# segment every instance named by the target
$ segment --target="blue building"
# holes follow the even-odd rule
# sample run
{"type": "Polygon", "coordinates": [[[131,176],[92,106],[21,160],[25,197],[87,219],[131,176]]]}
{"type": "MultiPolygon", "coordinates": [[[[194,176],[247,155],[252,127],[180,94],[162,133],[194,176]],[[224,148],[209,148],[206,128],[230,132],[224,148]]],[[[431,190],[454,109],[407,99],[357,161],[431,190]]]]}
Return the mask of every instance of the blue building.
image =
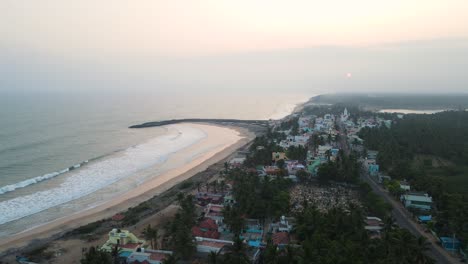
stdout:
{"type": "Polygon", "coordinates": [[[370,164],[369,167],[369,174],[372,176],[376,176],[379,172],[379,165],[377,164],[370,164]]]}
{"type": "Polygon", "coordinates": [[[441,243],[444,248],[445,249],[449,251],[458,251],[460,247],[460,242],[457,238],[447,237],[441,237],[439,238],[441,242],[441,243]]]}

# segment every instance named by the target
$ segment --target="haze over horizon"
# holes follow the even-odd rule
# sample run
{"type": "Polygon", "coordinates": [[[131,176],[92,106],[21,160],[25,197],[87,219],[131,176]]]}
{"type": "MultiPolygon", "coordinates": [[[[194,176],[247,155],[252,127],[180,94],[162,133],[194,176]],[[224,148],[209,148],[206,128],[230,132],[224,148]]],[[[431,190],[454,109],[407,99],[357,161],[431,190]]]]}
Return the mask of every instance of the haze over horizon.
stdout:
{"type": "Polygon", "coordinates": [[[369,0],[349,1],[241,1],[141,1],[137,3],[128,1],[41,1],[5,0],[0,3],[0,15],[4,23],[0,23],[0,92],[85,92],[90,91],[180,93],[290,92],[311,94],[329,92],[468,92],[466,69],[468,65],[468,2],[455,0],[443,1],[373,1],[369,0]]]}

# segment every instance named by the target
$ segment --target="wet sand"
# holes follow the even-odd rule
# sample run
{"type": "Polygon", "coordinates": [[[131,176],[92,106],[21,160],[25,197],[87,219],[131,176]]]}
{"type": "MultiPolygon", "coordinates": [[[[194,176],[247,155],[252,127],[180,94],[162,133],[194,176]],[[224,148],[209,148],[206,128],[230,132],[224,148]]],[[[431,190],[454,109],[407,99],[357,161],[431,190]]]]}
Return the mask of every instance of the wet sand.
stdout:
{"type": "Polygon", "coordinates": [[[55,235],[63,234],[77,227],[109,217],[128,208],[139,204],[149,199],[158,194],[160,194],[177,184],[193,176],[197,173],[204,170],[213,164],[227,157],[240,147],[244,145],[255,137],[255,134],[243,128],[230,127],[230,128],[204,124],[189,124],[202,130],[207,134],[206,138],[186,149],[172,155],[167,162],[174,162],[183,156],[182,152],[191,149],[198,149],[203,153],[184,165],[168,171],[130,191],[110,201],[91,209],[87,210],[68,216],[53,221],[4,239],[0,240],[0,252],[4,252],[12,248],[20,248],[29,244],[32,240],[49,238],[55,235]],[[216,145],[216,147],[204,152],[203,149],[207,144],[216,145]]]}

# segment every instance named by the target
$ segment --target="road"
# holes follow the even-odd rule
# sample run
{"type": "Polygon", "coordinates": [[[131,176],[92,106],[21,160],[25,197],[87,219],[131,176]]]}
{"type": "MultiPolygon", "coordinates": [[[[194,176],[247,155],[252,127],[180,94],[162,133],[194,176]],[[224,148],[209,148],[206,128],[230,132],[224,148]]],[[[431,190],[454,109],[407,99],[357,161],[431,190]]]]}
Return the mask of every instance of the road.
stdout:
{"type": "MultiPolygon", "coordinates": [[[[451,263],[459,263],[459,260],[452,256],[439,245],[437,239],[431,234],[425,232],[419,224],[415,223],[412,219],[412,217],[402,204],[394,200],[389,193],[384,190],[374,181],[370,178],[366,170],[364,168],[361,173],[361,179],[369,184],[374,192],[383,198],[393,207],[392,211],[392,215],[396,222],[399,226],[408,230],[414,235],[418,237],[421,236],[426,237],[428,242],[430,242],[427,255],[434,259],[438,263],[442,264],[451,263]]],[[[347,156],[350,152],[346,136],[341,122],[338,120],[340,134],[339,139],[340,148],[344,151],[347,156]]]]}
{"type": "Polygon", "coordinates": [[[429,246],[429,250],[426,254],[433,258],[436,262],[441,264],[450,263],[456,263],[460,261],[453,257],[439,245],[437,240],[431,233],[426,233],[424,229],[418,224],[413,221],[411,216],[408,211],[404,208],[402,204],[396,201],[391,197],[389,193],[384,190],[371,179],[367,173],[363,172],[361,175],[361,179],[369,184],[374,192],[379,195],[387,201],[393,207],[392,212],[392,216],[400,227],[404,228],[410,231],[413,235],[426,237],[428,242],[430,242],[429,246]]]}

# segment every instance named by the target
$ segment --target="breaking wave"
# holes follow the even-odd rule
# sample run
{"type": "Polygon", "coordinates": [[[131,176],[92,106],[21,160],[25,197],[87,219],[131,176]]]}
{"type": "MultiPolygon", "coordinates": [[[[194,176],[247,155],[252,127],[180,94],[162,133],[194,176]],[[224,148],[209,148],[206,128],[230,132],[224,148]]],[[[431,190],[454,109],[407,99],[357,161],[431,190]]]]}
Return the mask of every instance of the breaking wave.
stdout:
{"type": "MultiPolygon", "coordinates": [[[[21,196],[0,202],[0,224],[2,224],[22,218],[48,209],[55,206],[66,203],[90,194],[97,191],[118,181],[132,176],[137,172],[147,169],[155,165],[163,163],[172,154],[196,143],[207,136],[202,130],[193,127],[181,125],[168,126],[169,130],[168,134],[154,138],[143,144],[137,145],[94,162],[90,162],[85,166],[79,169],[80,166],[76,165],[77,170],[69,173],[61,184],[54,188],[44,190],[21,196]]],[[[15,184],[10,187],[6,186],[2,188],[6,191],[10,191],[18,188],[22,188],[35,183],[52,178],[69,171],[71,168],[55,173],[49,174],[15,184]]]]}
{"type": "Polygon", "coordinates": [[[0,187],[0,195],[9,192],[35,184],[55,177],[63,174],[75,169],[77,169],[84,165],[85,164],[89,162],[87,161],[83,161],[85,162],[80,163],[68,168],[56,172],[50,173],[44,175],[29,179],[13,184],[0,187]]]}

